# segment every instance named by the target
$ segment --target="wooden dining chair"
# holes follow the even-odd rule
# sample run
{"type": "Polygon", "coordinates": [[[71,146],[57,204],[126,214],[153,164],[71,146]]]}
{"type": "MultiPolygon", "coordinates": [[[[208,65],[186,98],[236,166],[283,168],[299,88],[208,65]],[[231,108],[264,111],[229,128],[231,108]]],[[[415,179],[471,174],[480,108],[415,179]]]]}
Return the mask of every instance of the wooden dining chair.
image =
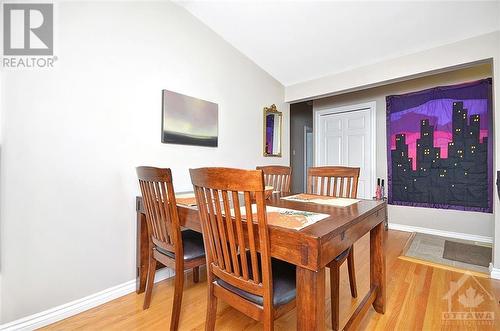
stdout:
{"type": "MultiPolygon", "coordinates": [[[[325,166],[323,167],[312,167],[308,169],[308,181],[307,193],[336,197],[349,198],[356,198],[359,178],[360,168],[333,166],[325,166]]],[[[357,290],[354,263],[354,251],[352,245],[327,265],[330,269],[331,304],[332,326],[332,330],[339,330],[339,298],[340,276],[340,267],[347,258],[349,279],[351,294],[353,298],[357,298],[357,290]]]]}
{"type": "Polygon", "coordinates": [[[206,330],[214,330],[216,318],[217,300],[220,299],[252,318],[263,322],[264,330],[273,330],[274,320],[295,307],[296,288],[295,281],[295,266],[280,260],[272,259],[270,253],[270,245],[265,202],[263,174],[261,170],[246,170],[223,168],[190,169],[191,178],[195,192],[201,221],[207,261],[208,296],[206,326],[206,330]],[[253,211],[251,194],[255,196],[255,203],[253,211]],[[253,221],[248,221],[246,215],[253,215],[253,221]]]}
{"type": "Polygon", "coordinates": [[[290,193],[292,168],[288,166],[280,166],[274,165],[272,166],[257,166],[256,169],[258,170],[262,170],[264,175],[264,181],[266,186],[273,186],[274,191],[279,191],[283,193],[290,193]]]}
{"type": "Polygon", "coordinates": [[[184,270],[193,268],[193,282],[199,282],[199,266],[206,263],[203,239],[200,233],[190,230],[181,231],[172,181],[171,170],[149,167],[137,167],[137,173],[144,203],[147,227],[150,240],[150,247],[146,289],[143,309],[148,309],[150,305],[157,261],[166,266],[175,269],[174,296],[170,326],[170,331],[178,329],[183,290],[184,270]]]}

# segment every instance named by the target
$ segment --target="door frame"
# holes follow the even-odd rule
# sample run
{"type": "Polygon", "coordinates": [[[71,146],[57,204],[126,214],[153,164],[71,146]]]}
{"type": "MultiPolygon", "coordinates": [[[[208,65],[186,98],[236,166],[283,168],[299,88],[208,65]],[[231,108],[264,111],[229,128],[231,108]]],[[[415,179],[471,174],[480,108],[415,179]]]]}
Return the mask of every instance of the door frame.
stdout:
{"type": "Polygon", "coordinates": [[[304,155],[304,162],[303,167],[304,173],[303,180],[304,186],[304,190],[302,191],[306,192],[307,188],[307,169],[308,171],[307,164],[307,151],[308,153],[307,146],[307,137],[308,129],[310,129],[309,133],[310,132],[313,136],[312,147],[313,158],[312,162],[314,165],[315,159],[314,161],[315,156],[314,151],[314,131],[313,127],[310,127],[306,125],[304,127],[304,155]]]}
{"type": "Polygon", "coordinates": [[[371,194],[374,194],[375,190],[376,168],[376,101],[362,103],[336,107],[332,107],[317,109],[313,109],[313,141],[314,165],[317,166],[319,162],[319,151],[318,146],[319,138],[319,125],[320,117],[325,115],[337,113],[344,113],[365,110],[369,110],[371,123],[370,130],[370,134],[372,143],[370,151],[371,155],[371,174],[372,180],[369,186],[371,194]]]}

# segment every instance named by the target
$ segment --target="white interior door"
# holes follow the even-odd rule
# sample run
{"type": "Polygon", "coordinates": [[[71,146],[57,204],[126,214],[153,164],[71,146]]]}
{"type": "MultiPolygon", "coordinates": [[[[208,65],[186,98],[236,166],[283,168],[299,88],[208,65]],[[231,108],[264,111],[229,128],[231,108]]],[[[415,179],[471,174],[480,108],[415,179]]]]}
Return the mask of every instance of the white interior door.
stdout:
{"type": "Polygon", "coordinates": [[[374,163],[375,159],[374,151],[375,147],[374,134],[374,124],[375,104],[368,104],[317,111],[315,115],[316,145],[316,166],[339,166],[360,167],[360,175],[358,187],[358,197],[361,198],[371,199],[374,195],[375,167],[374,163]]]}

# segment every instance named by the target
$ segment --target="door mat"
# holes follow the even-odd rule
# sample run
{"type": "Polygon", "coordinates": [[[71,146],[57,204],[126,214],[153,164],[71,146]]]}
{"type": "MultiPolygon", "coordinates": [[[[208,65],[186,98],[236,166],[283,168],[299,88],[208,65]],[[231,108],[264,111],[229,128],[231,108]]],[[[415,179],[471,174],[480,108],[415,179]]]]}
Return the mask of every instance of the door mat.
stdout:
{"type": "MultiPolygon", "coordinates": [[[[491,245],[487,244],[464,240],[456,239],[452,241],[447,238],[428,234],[416,233],[412,238],[401,258],[405,259],[409,259],[415,262],[437,266],[441,265],[445,268],[452,269],[458,269],[455,271],[471,271],[490,275],[488,267],[491,258],[491,245]],[[486,256],[481,259],[481,264],[462,262],[466,259],[458,256],[471,250],[468,246],[468,249],[458,248],[454,243],[472,245],[475,251],[477,247],[488,249],[490,252],[489,258],[486,256]],[[445,243],[447,241],[452,243],[448,249],[445,257],[445,243]],[[460,254],[456,251],[461,249],[460,254]],[[453,257],[451,254],[455,254],[453,257]],[[457,250],[454,249],[456,246],[457,250]]],[[[472,261],[468,257],[467,261],[472,261]]],[[[477,262],[475,258],[473,262],[477,262]]]]}
{"type": "Polygon", "coordinates": [[[443,258],[455,261],[457,261],[480,266],[488,267],[490,262],[492,261],[492,249],[489,247],[481,246],[470,244],[457,242],[446,240],[444,246],[443,258]]]}

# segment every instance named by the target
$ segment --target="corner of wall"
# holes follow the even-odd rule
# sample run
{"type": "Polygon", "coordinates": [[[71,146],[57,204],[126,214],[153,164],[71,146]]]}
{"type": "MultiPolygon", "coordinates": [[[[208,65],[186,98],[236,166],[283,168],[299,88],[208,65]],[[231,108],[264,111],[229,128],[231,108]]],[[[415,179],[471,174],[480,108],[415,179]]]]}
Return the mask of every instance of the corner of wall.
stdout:
{"type": "MultiPolygon", "coordinates": [[[[495,139],[494,140],[494,149],[495,153],[494,162],[494,178],[495,184],[498,179],[496,170],[500,168],[500,83],[500,30],[497,33],[497,51],[496,55],[493,59],[493,90],[494,109],[493,114],[495,139]]],[[[497,279],[500,279],[500,196],[497,195],[496,190],[494,190],[494,211],[494,226],[493,231],[494,235],[493,252],[493,269],[496,270],[497,279]]],[[[492,279],[493,277],[493,271],[492,273],[492,279]]]]}

